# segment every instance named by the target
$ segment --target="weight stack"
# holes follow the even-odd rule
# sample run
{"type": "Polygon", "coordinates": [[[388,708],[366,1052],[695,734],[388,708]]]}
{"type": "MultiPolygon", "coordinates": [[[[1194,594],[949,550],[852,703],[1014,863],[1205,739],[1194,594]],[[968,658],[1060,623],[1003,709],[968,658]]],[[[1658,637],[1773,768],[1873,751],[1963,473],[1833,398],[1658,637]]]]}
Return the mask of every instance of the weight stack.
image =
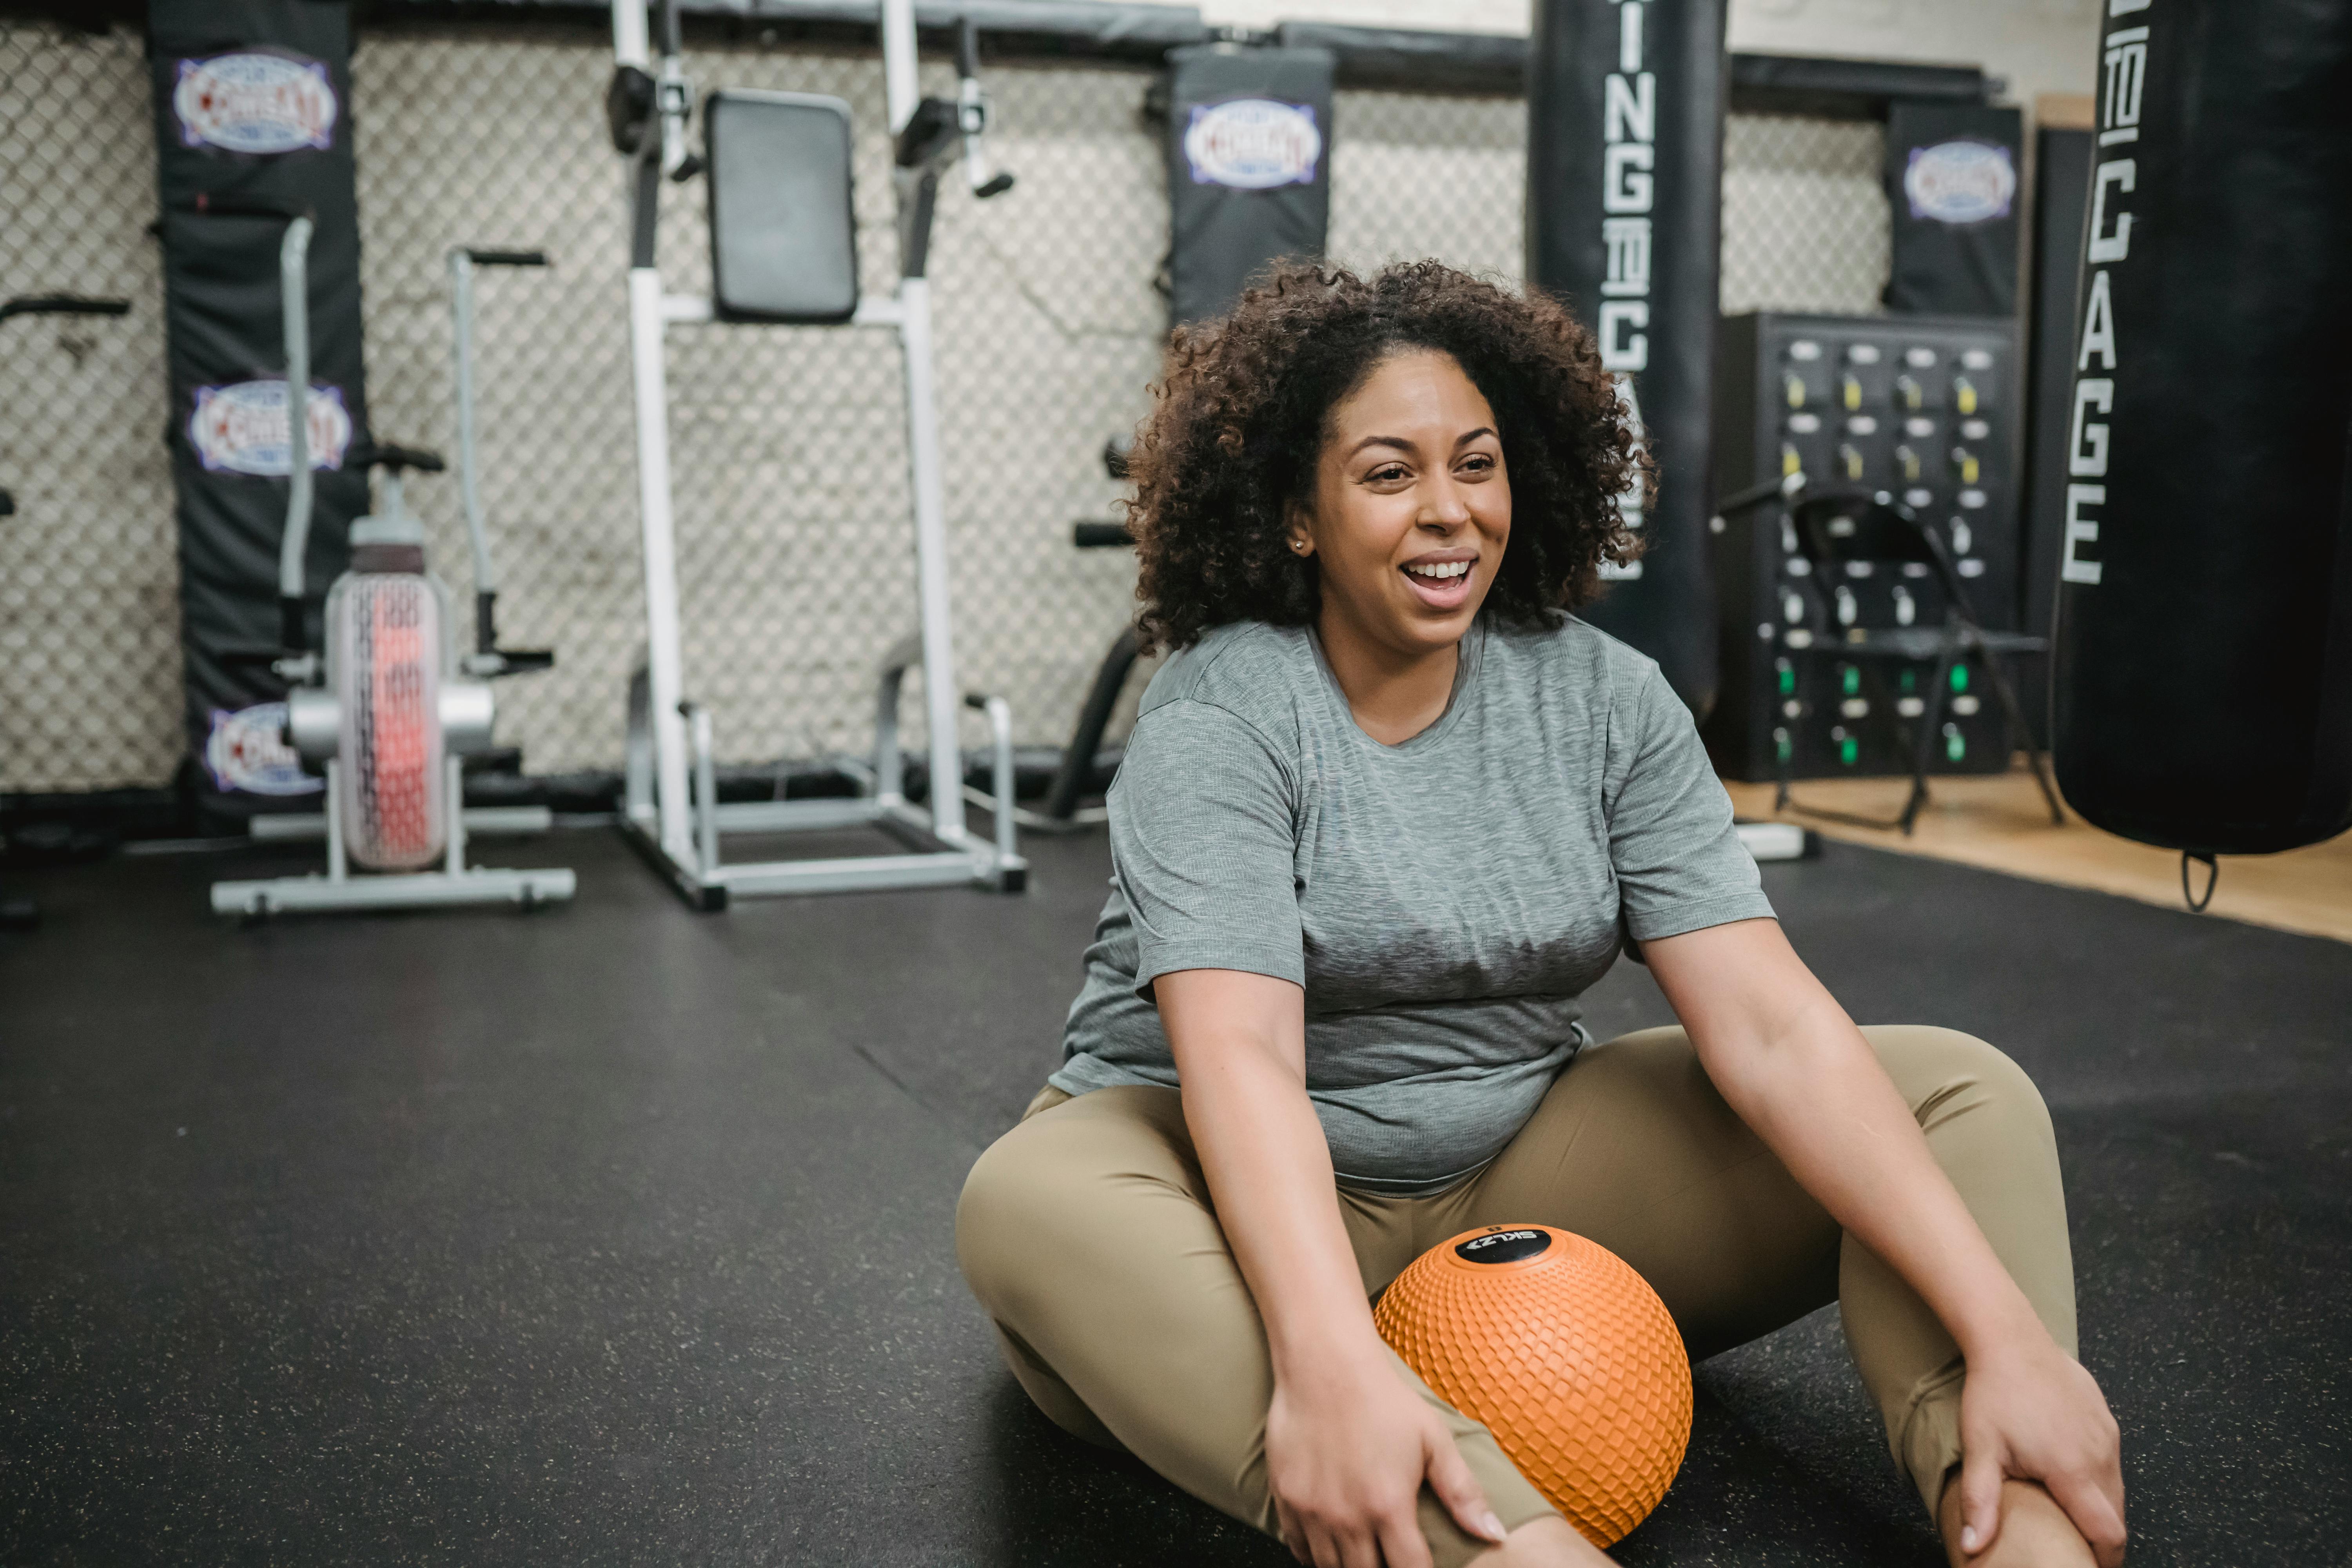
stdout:
{"type": "MultiPolygon", "coordinates": [[[[1725,319],[1719,352],[1715,424],[1717,494],[1727,495],[1801,469],[1816,486],[1891,491],[1938,532],[1957,563],[1970,609],[1986,627],[2013,627],[2018,566],[2017,341],[2012,322],[1978,318],[1869,317],[1756,313],[1725,319]]],[[[1715,552],[1724,688],[1703,731],[1719,772],[1748,781],[1773,778],[1785,742],[1795,777],[1908,774],[1931,663],[1840,661],[1828,652],[1849,628],[1939,624],[1947,608],[1931,570],[1916,563],[1822,583],[1799,551],[1787,508],[1771,502],[1721,520],[1715,552]]],[[[2009,765],[2001,716],[1977,668],[1956,668],[1937,772],[1996,773],[2009,765]]]]}

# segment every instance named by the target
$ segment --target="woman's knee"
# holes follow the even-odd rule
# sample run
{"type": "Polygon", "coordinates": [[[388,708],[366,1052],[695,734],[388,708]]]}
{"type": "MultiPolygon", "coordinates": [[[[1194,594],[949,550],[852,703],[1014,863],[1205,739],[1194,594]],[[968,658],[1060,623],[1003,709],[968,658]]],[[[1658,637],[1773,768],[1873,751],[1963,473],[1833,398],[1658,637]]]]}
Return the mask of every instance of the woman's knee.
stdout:
{"type": "Polygon", "coordinates": [[[1999,1047],[1965,1032],[1930,1026],[1880,1026],[1863,1029],[1923,1127],[1929,1129],[1957,1114],[1991,1111],[2001,1120],[2014,1119],[2049,1137],[2052,1120],[2040,1091],[2025,1070],[1999,1047]]]}

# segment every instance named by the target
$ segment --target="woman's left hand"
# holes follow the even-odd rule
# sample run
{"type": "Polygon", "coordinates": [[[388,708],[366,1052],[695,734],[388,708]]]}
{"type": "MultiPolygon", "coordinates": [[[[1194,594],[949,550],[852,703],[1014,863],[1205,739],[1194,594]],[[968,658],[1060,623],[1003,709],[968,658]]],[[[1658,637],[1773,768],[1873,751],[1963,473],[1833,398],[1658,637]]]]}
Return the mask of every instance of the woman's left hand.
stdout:
{"type": "Polygon", "coordinates": [[[1961,1405],[1962,1468],[1958,1480],[1962,1518],[1961,1551],[1972,1556],[1990,1549],[2000,1529],[2002,1483],[2006,1478],[2036,1482],[2062,1507],[2092,1549],[2101,1568],[2120,1568],[2126,1540],[2118,1427],[2094,1378],[2036,1323],[2005,1345],[1969,1357],[1961,1405]]]}

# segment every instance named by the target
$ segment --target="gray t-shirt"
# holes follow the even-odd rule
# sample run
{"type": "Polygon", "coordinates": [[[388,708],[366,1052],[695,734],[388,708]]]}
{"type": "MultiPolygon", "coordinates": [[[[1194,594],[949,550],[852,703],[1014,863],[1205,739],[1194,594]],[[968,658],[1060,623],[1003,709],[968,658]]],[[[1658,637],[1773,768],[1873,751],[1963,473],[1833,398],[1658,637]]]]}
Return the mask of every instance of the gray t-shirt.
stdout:
{"type": "Polygon", "coordinates": [[[1115,877],[1066,1026],[1064,1065],[1049,1081],[1072,1094],[1118,1084],[1175,1085],[1178,1074],[1151,994],[1156,977],[1182,969],[1218,968],[1264,973],[1305,988],[1307,1081],[1341,1182],[1375,1192],[1439,1191],[1491,1159],[1515,1136],[1583,1040],[1577,997],[1610,969],[1628,931],[1637,942],[1772,913],[1688,714],[1651,660],[1573,617],[1542,629],[1487,626],[1483,617],[1464,639],[1454,692],[1441,719],[1401,745],[1382,745],[1359,729],[1311,632],[1251,622],[1223,626],[1168,661],[1150,684],[1108,802],[1115,877]]]}

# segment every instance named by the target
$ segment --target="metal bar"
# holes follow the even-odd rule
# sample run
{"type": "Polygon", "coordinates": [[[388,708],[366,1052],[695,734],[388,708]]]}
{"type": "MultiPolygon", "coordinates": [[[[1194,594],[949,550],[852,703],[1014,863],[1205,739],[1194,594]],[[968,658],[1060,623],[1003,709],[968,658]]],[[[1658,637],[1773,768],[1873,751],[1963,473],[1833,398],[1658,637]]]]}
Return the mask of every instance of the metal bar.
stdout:
{"type": "Polygon", "coordinates": [[[871,793],[879,800],[894,803],[904,801],[904,758],[898,737],[898,710],[905,669],[919,656],[919,637],[908,637],[895,644],[885,653],[877,679],[875,753],[871,793]]]}
{"type": "Polygon", "coordinates": [[[647,636],[649,716],[656,762],[656,803],[659,838],[666,851],[683,864],[693,856],[688,824],[685,725],[680,712],[681,653],[659,271],[649,266],[631,269],[629,287],[647,636]]]}
{"type": "Polygon", "coordinates": [[[851,325],[873,327],[898,327],[904,322],[904,312],[898,300],[886,297],[860,296],[851,320],[851,325]]]}
{"type": "Polygon", "coordinates": [[[330,759],[326,764],[326,839],[330,879],[339,883],[348,879],[348,866],[342,829],[340,782],[342,764],[338,759],[330,759]]]}
{"type": "Polygon", "coordinates": [[[446,833],[446,870],[450,876],[458,876],[466,871],[466,828],[462,805],[462,760],[455,755],[446,759],[445,767],[446,833]]]}
{"type": "Polygon", "coordinates": [[[913,0],[881,0],[880,16],[886,81],[886,100],[889,127],[894,138],[903,129],[913,113],[919,95],[913,0]]]}
{"type": "Polygon", "coordinates": [[[612,8],[615,65],[645,68],[650,61],[646,11],[643,0],[614,0],[612,8]]]}
{"type": "Polygon", "coordinates": [[[625,844],[667,881],[690,908],[701,912],[717,912],[727,909],[729,892],[722,882],[705,882],[689,865],[673,858],[646,823],[625,814],[617,819],[617,826],[625,844]]]}
{"type": "Polygon", "coordinates": [[[660,303],[662,317],[666,322],[687,324],[708,323],[715,321],[715,305],[711,297],[668,294],[662,296],[660,303]]]}
{"type": "MultiPolygon", "coordinates": [[[[944,836],[962,831],[964,825],[957,718],[959,693],[954,667],[940,442],[932,356],[930,300],[926,279],[906,278],[900,281],[899,297],[907,317],[900,329],[905,371],[909,474],[917,543],[918,581],[933,817],[944,836]]],[[[904,8],[911,0],[890,0],[904,8]]]]}
{"type": "Polygon", "coordinates": [[[576,876],[570,868],[531,869],[481,868],[456,875],[433,872],[402,875],[377,875],[341,880],[316,876],[215,883],[209,892],[215,913],[259,917],[278,912],[308,912],[509,903],[526,905],[569,900],[576,891],[576,876]]]}
{"type": "MultiPolygon", "coordinates": [[[[467,807],[461,815],[467,837],[534,835],[551,830],[554,823],[551,809],[542,805],[467,807]]],[[[257,816],[248,821],[248,837],[256,842],[300,842],[323,840],[326,833],[325,813],[288,813],[257,816]]]]}
{"type": "Polygon", "coordinates": [[[308,442],[307,408],[310,367],[307,289],[307,253],[314,228],[310,218],[298,216],[289,221],[281,243],[279,263],[284,344],[287,356],[286,408],[289,426],[289,498],[279,562],[279,595],[282,601],[300,601],[306,595],[305,564],[314,500],[314,484],[308,442]]]}
{"type": "Polygon", "coordinates": [[[730,894],[743,896],[788,895],[950,886],[979,880],[983,876],[972,855],[951,849],[924,854],[812,859],[729,866],[721,869],[719,879],[730,894]]]}
{"type": "Polygon", "coordinates": [[[869,799],[834,798],[792,801],[742,802],[719,805],[717,816],[720,833],[782,833],[849,828],[872,825],[880,814],[879,806],[869,799]]]}
{"type": "Polygon", "coordinates": [[[710,879],[719,868],[719,838],[712,720],[707,709],[698,704],[688,703],[682,705],[689,725],[694,769],[697,866],[704,879],[710,879]]]}
{"type": "Polygon", "coordinates": [[[473,338],[473,263],[464,247],[454,247],[448,255],[452,293],[453,351],[457,429],[457,453],[462,508],[468,531],[473,559],[474,590],[477,595],[497,592],[479,492],[476,437],[476,397],[473,338]]]}
{"type": "Polygon", "coordinates": [[[968,699],[984,713],[991,728],[993,749],[992,785],[996,799],[994,817],[996,852],[1001,860],[1010,861],[1017,858],[1017,832],[1014,815],[1015,786],[1010,706],[1001,696],[991,696],[968,699]]]}

